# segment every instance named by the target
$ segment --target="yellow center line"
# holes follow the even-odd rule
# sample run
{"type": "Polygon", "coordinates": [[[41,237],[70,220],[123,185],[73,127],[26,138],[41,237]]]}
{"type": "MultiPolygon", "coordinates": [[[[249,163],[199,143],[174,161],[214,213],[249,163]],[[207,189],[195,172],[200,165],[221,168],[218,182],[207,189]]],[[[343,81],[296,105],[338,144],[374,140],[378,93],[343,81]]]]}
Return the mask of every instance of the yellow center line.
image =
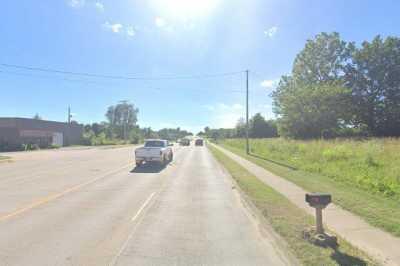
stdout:
{"type": "Polygon", "coordinates": [[[82,188],[95,182],[108,176],[116,173],[132,165],[131,163],[128,164],[116,170],[113,170],[101,176],[95,178],[86,182],[73,186],[61,192],[47,196],[36,201],[35,201],[28,205],[17,209],[13,211],[12,212],[2,216],[0,216],[0,222],[2,222],[35,208],[55,200],[68,194],[76,191],[82,188]]]}

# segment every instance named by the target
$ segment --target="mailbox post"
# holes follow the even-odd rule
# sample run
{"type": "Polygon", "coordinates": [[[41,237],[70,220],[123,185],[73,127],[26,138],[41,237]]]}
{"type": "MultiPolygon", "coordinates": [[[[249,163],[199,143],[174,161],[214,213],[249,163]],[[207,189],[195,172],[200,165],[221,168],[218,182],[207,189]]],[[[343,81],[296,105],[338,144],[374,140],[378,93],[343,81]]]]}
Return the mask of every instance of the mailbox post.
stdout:
{"type": "Polygon", "coordinates": [[[316,233],[322,235],[324,234],[323,224],[322,215],[322,210],[327,207],[328,204],[331,203],[331,195],[326,193],[307,193],[305,197],[306,202],[312,207],[316,209],[316,233]]]}
{"type": "Polygon", "coordinates": [[[324,234],[323,224],[322,215],[322,208],[316,208],[316,230],[317,234],[324,234]]]}
{"type": "Polygon", "coordinates": [[[334,248],[337,248],[337,239],[336,237],[324,232],[322,217],[322,210],[328,206],[331,202],[331,195],[326,193],[308,193],[305,195],[305,199],[308,204],[316,210],[316,228],[310,228],[303,231],[303,237],[308,240],[312,243],[317,245],[326,247],[327,246],[334,248]]]}

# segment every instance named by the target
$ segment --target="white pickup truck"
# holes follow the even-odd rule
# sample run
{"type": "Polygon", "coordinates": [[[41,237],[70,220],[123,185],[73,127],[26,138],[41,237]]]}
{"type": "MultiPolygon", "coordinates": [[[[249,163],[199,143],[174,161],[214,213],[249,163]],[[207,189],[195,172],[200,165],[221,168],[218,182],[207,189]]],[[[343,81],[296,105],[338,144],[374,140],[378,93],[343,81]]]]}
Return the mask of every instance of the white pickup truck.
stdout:
{"type": "Polygon", "coordinates": [[[173,152],[171,148],[172,144],[169,144],[167,140],[153,139],[145,140],[144,146],[136,149],[135,152],[135,156],[136,166],[141,166],[145,162],[156,162],[164,165],[169,162],[173,161],[173,152]]]}

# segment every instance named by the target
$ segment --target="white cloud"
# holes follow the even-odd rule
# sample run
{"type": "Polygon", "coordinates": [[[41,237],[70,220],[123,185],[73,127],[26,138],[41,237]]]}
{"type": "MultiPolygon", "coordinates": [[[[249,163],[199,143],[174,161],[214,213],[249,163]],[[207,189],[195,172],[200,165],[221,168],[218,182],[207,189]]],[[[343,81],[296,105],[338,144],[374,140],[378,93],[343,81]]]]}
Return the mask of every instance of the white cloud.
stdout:
{"type": "Polygon", "coordinates": [[[260,85],[265,88],[273,89],[274,88],[278,86],[280,80],[278,79],[273,79],[271,80],[263,80],[260,85]]]}
{"type": "Polygon", "coordinates": [[[126,29],[126,34],[130,37],[132,37],[136,35],[136,31],[135,31],[134,27],[130,26],[127,26],[126,29]]]}
{"type": "Polygon", "coordinates": [[[125,35],[130,38],[135,36],[137,32],[134,26],[126,25],[125,26],[119,23],[117,23],[113,24],[107,21],[106,22],[102,24],[103,29],[110,31],[114,33],[121,34],[125,35]]]}
{"type": "Polygon", "coordinates": [[[123,28],[123,25],[119,23],[111,24],[111,23],[107,21],[108,22],[106,22],[102,25],[106,30],[110,30],[115,33],[120,33],[123,28]]]}
{"type": "Polygon", "coordinates": [[[274,26],[264,31],[264,34],[269,37],[273,37],[277,32],[278,31],[278,27],[274,26]]]}
{"type": "Polygon", "coordinates": [[[166,26],[166,22],[165,19],[164,19],[160,17],[156,17],[155,20],[155,24],[156,26],[161,28],[162,27],[166,26]]]}
{"type": "Polygon", "coordinates": [[[104,4],[98,1],[94,2],[89,1],[89,2],[85,0],[67,0],[68,5],[73,8],[81,8],[85,6],[88,6],[96,8],[99,11],[103,12],[105,9],[104,4]],[[90,5],[88,4],[89,5],[86,4],[90,2],[90,5]]]}
{"type": "Polygon", "coordinates": [[[96,2],[95,5],[96,9],[102,12],[103,12],[105,8],[104,9],[104,4],[103,4],[100,2],[96,2]]]}
{"type": "Polygon", "coordinates": [[[76,8],[83,7],[85,4],[85,0],[68,0],[68,5],[72,7],[72,8],[76,8]]]}

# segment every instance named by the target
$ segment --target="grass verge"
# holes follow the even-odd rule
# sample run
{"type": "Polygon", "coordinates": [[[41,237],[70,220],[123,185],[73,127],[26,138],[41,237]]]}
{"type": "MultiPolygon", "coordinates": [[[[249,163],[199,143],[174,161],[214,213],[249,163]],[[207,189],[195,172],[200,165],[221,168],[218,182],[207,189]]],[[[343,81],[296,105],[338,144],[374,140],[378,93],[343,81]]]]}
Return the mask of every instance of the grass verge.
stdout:
{"type": "Polygon", "coordinates": [[[286,241],[291,253],[304,265],[378,265],[361,251],[353,247],[345,241],[339,238],[339,247],[335,250],[328,248],[319,247],[311,244],[302,238],[302,230],[313,225],[313,217],[293,204],[282,195],[271,188],[258,179],[237,163],[215,148],[209,145],[209,148],[215,157],[225,168],[235,180],[242,191],[246,194],[248,199],[255,205],[277,233],[286,241]]]}
{"type": "Polygon", "coordinates": [[[255,155],[247,155],[243,150],[223,144],[221,146],[245,158],[277,175],[282,177],[292,182],[308,191],[329,192],[333,195],[333,202],[345,209],[359,216],[372,225],[382,229],[400,238],[400,209],[399,207],[400,201],[394,198],[389,198],[379,194],[375,194],[352,185],[346,182],[340,182],[327,176],[308,172],[301,170],[295,170],[273,162],[270,160],[261,158],[255,155]]]}
{"type": "Polygon", "coordinates": [[[7,162],[8,160],[8,163],[11,159],[11,157],[5,156],[0,156],[0,162],[7,162]]]}
{"type": "MultiPolygon", "coordinates": [[[[326,176],[338,182],[345,182],[354,186],[360,188],[373,194],[379,194],[382,196],[400,199],[400,181],[399,177],[400,167],[400,139],[390,138],[375,138],[359,140],[352,139],[312,140],[298,140],[279,138],[271,138],[267,139],[250,139],[250,147],[251,153],[260,157],[300,170],[326,176]]],[[[226,139],[221,142],[227,145],[244,150],[246,145],[245,139],[226,139]]]]}

